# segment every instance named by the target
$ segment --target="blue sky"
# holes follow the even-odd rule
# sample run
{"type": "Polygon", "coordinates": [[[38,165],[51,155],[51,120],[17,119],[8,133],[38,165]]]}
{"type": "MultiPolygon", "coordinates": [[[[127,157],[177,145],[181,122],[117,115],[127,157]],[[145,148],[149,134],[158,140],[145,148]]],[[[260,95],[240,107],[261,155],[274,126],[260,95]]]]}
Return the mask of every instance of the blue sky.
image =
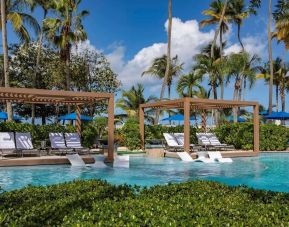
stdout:
{"type": "MultiPolygon", "coordinates": [[[[165,24],[167,19],[167,0],[82,0],[81,8],[90,11],[90,15],[84,20],[84,24],[87,31],[89,40],[81,46],[84,48],[94,48],[98,50],[103,51],[111,62],[113,68],[118,74],[123,83],[123,88],[127,88],[138,82],[144,83],[146,88],[146,95],[159,95],[160,81],[147,77],[141,78],[141,73],[149,64],[153,58],[164,54],[167,37],[166,36],[165,24]]],[[[173,28],[173,54],[177,54],[185,64],[185,71],[188,71],[193,63],[192,58],[200,49],[212,39],[214,26],[201,29],[198,26],[198,22],[205,18],[201,12],[208,7],[211,1],[207,0],[198,1],[194,0],[173,0],[173,15],[174,19],[173,28]]],[[[267,42],[266,37],[267,7],[268,1],[263,1],[264,6],[258,11],[258,17],[252,16],[243,23],[242,30],[242,37],[247,51],[251,53],[256,53],[265,60],[267,59],[267,42]]],[[[268,101],[267,88],[262,81],[258,81],[253,89],[247,93],[246,100],[256,100],[266,105],[268,101]]],[[[235,26],[232,25],[229,33],[225,36],[228,44],[227,51],[235,51],[239,49],[236,37],[235,26]]],[[[283,46],[274,43],[274,57],[284,55],[283,46]]],[[[226,88],[225,96],[228,100],[232,98],[232,84],[226,88]]],[[[9,29],[9,42],[17,42],[10,28],[9,29]]],[[[37,18],[41,18],[41,13],[39,9],[35,13],[37,18]]],[[[277,0],[273,0],[274,6],[277,0]]],[[[176,97],[176,93],[174,92],[173,96],[176,97]]]]}

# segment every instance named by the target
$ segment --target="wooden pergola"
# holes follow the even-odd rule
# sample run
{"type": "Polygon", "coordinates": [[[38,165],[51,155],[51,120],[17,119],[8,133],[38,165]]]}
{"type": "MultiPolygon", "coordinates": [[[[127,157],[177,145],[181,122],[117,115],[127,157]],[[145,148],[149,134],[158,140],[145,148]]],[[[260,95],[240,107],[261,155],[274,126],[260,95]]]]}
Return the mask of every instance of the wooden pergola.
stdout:
{"type": "Polygon", "coordinates": [[[83,92],[66,91],[58,90],[31,89],[27,88],[10,88],[0,87],[0,102],[4,103],[9,102],[13,103],[40,104],[64,105],[71,106],[75,106],[76,110],[77,119],[76,120],[76,127],[79,134],[81,133],[81,122],[80,118],[81,112],[81,105],[92,104],[102,101],[108,102],[108,161],[113,161],[114,153],[114,94],[110,93],[83,92]]]}
{"type": "Polygon", "coordinates": [[[253,113],[254,135],[254,152],[259,152],[259,103],[257,102],[241,101],[223,100],[205,99],[185,98],[180,99],[163,101],[158,101],[153,103],[141,104],[139,110],[140,133],[141,137],[141,141],[142,149],[146,148],[145,147],[145,141],[144,112],[146,108],[157,109],[184,109],[184,151],[190,152],[190,110],[210,110],[227,109],[243,107],[253,107],[253,113]]]}

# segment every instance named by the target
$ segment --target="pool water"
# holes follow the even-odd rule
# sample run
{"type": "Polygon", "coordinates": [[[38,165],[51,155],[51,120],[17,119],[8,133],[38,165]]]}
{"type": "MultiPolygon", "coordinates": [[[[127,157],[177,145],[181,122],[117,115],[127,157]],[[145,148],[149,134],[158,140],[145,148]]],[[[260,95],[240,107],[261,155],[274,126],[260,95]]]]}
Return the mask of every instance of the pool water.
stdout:
{"type": "Polygon", "coordinates": [[[144,186],[150,186],[158,184],[166,184],[170,182],[181,182],[198,179],[218,181],[230,185],[246,185],[253,188],[271,190],[276,191],[289,192],[289,154],[283,153],[265,153],[257,157],[235,158],[233,163],[218,163],[208,164],[196,162],[190,163],[186,163],[179,160],[170,158],[156,159],[152,159],[145,157],[130,157],[130,168],[113,168],[109,167],[102,169],[90,167],[73,167],[69,165],[65,165],[22,167],[5,167],[0,168],[0,187],[6,191],[21,188],[28,185],[47,185],[70,181],[77,179],[102,179],[114,184],[128,184],[144,186]]]}

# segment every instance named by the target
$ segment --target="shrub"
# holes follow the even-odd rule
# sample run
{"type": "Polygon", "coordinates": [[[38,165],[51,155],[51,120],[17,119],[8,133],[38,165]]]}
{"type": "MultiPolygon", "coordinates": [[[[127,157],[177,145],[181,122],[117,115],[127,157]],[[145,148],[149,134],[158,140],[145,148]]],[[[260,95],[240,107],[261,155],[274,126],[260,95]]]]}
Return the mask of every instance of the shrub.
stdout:
{"type": "Polygon", "coordinates": [[[131,226],[285,226],[289,225],[289,194],[250,189],[246,187],[230,187],[216,182],[195,181],[178,184],[171,184],[141,189],[125,185],[115,186],[102,181],[91,180],[87,181],[79,181],[44,187],[28,187],[23,189],[0,194],[0,226],[7,226],[131,226]]]}
{"type": "MultiPolygon", "coordinates": [[[[231,123],[229,124],[224,124],[220,126],[215,129],[216,134],[220,140],[220,141],[225,143],[234,145],[238,149],[242,149],[246,150],[253,149],[253,123],[231,123]]],[[[289,136],[289,129],[283,126],[279,126],[270,124],[261,124],[260,127],[260,150],[265,151],[275,151],[286,150],[289,136]]]]}
{"type": "Polygon", "coordinates": [[[118,131],[122,136],[123,134],[123,144],[129,148],[131,150],[140,149],[141,142],[139,130],[139,124],[138,119],[134,118],[128,118],[123,127],[118,131]]]}

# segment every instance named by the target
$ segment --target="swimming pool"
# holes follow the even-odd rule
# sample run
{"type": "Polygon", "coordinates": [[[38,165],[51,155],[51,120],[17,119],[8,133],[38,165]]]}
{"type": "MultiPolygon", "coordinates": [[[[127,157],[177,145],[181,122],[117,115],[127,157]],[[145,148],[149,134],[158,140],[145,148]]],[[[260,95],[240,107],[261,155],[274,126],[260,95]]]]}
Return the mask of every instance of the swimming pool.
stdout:
{"type": "Polygon", "coordinates": [[[102,179],[114,184],[134,184],[142,186],[150,186],[158,184],[166,184],[170,182],[180,182],[197,179],[217,181],[231,185],[238,185],[242,184],[254,188],[278,191],[289,192],[289,154],[283,153],[273,153],[275,154],[263,153],[259,157],[243,158],[235,158],[233,163],[215,163],[211,164],[199,163],[185,163],[179,160],[170,158],[158,159],[152,159],[144,157],[130,157],[130,169],[122,168],[109,168],[100,169],[89,167],[73,167],[69,165],[53,166],[12,167],[0,168],[0,185],[2,189],[6,191],[21,188],[28,185],[46,185],[59,183],[76,179],[102,179]]]}

